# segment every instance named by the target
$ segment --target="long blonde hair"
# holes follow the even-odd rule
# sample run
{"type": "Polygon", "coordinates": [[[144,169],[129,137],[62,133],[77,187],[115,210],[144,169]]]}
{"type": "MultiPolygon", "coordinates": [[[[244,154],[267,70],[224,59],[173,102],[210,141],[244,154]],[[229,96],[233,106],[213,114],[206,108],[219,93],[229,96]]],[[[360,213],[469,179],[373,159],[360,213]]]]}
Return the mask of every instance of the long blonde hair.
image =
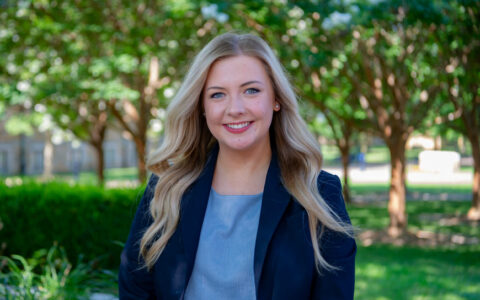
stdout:
{"type": "Polygon", "coordinates": [[[216,37],[201,50],[194,60],[182,84],[167,110],[164,140],[160,148],[151,155],[147,164],[148,168],[159,177],[150,207],[150,212],[154,220],[141,239],[140,252],[144,259],[147,268],[153,267],[177,227],[180,213],[180,201],[187,188],[199,177],[206,162],[208,153],[215,143],[215,139],[211,134],[202,115],[202,106],[201,97],[209,69],[214,62],[222,58],[241,55],[253,56],[262,61],[270,78],[275,94],[275,100],[280,104],[282,109],[274,114],[271,127],[284,186],[306,210],[308,214],[311,237],[317,267],[331,270],[336,268],[324,259],[320,250],[319,239],[323,230],[318,229],[320,223],[330,229],[350,236],[350,225],[342,222],[339,217],[327,204],[319,194],[317,181],[322,165],[322,158],[318,143],[309,131],[298,111],[297,99],[284,70],[271,49],[261,38],[250,34],[238,34],[228,33],[216,37]]]}

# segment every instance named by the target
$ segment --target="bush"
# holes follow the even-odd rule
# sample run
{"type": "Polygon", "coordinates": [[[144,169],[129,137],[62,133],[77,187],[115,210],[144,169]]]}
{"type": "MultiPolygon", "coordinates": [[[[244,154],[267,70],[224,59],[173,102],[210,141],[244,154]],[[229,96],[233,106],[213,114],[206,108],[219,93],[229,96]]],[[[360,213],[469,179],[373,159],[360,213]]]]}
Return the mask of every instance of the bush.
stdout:
{"type": "Polygon", "coordinates": [[[63,248],[54,246],[47,251],[43,249],[35,252],[32,257],[27,259],[19,255],[12,255],[12,258],[6,257],[0,257],[0,296],[4,299],[88,299],[88,296],[93,290],[103,288],[97,284],[100,279],[107,280],[109,275],[93,268],[94,261],[87,264],[79,260],[75,267],[70,263],[63,248]]]}
{"type": "Polygon", "coordinates": [[[103,255],[107,255],[105,262],[108,267],[118,266],[121,249],[120,245],[126,240],[133,217],[143,189],[106,189],[94,186],[71,186],[66,183],[51,182],[51,183],[33,183],[9,187],[0,183],[0,240],[3,244],[1,253],[5,255],[18,254],[25,256],[30,256],[38,249],[51,247],[55,243],[64,247],[70,258],[76,258],[83,254],[88,261],[103,255]]]}

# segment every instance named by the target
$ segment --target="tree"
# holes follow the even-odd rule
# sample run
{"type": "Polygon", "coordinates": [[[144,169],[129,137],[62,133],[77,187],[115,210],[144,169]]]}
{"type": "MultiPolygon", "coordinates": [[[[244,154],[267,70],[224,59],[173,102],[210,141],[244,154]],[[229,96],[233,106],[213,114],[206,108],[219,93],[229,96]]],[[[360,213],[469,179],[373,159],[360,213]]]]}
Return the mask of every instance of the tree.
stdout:
{"type": "Polygon", "coordinates": [[[480,3],[476,1],[451,1],[448,6],[443,7],[444,13],[449,21],[443,24],[433,33],[440,48],[440,58],[442,62],[438,65],[443,83],[442,96],[449,101],[442,108],[443,114],[437,117],[449,127],[462,134],[468,139],[472,147],[472,155],[474,163],[474,170],[472,196],[472,204],[468,214],[469,219],[480,220],[480,37],[480,3]]]}
{"type": "Polygon", "coordinates": [[[406,141],[414,129],[421,128],[425,123],[425,117],[435,100],[440,89],[437,73],[433,67],[438,50],[432,38],[433,26],[429,23],[436,15],[435,9],[421,2],[411,6],[393,2],[390,7],[384,3],[380,6],[369,7],[366,14],[357,18],[358,23],[345,32],[339,48],[346,49],[337,75],[347,79],[350,83],[361,107],[366,111],[366,120],[374,132],[384,140],[390,152],[391,170],[389,201],[388,207],[390,218],[389,233],[395,236],[400,234],[405,230],[407,223],[406,209],[405,160],[406,141]],[[433,17],[423,23],[418,17],[424,8],[432,12],[433,17]],[[385,16],[385,11],[392,14],[385,16]],[[362,21],[362,17],[368,21],[362,21]]]}
{"type": "Polygon", "coordinates": [[[325,22],[328,18],[320,18],[318,11],[314,11],[304,17],[304,23],[309,25],[302,26],[305,32],[299,32],[288,40],[290,47],[298,49],[294,59],[299,62],[297,67],[294,71],[298,78],[303,80],[303,87],[301,95],[323,113],[326,122],[330,128],[330,136],[334,141],[341,154],[341,158],[344,176],[343,193],[346,202],[351,202],[349,189],[348,170],[354,141],[360,131],[368,130],[368,123],[364,122],[366,116],[365,112],[358,103],[358,95],[349,81],[345,77],[339,76],[339,72],[344,66],[346,60],[345,49],[338,46],[337,40],[342,38],[344,34],[344,24],[326,29],[325,22]],[[324,51],[319,51],[317,45],[323,45],[324,51]]]}
{"type": "MultiPolygon", "coordinates": [[[[159,94],[172,87],[172,83],[178,80],[181,76],[176,67],[184,65],[194,54],[198,46],[211,37],[210,32],[215,29],[215,22],[203,18],[200,12],[200,5],[187,1],[182,2],[174,1],[128,1],[110,0],[105,2],[91,1],[80,9],[88,11],[87,5],[91,5],[90,13],[97,17],[93,24],[102,28],[98,35],[95,45],[102,50],[102,55],[92,62],[98,67],[98,71],[105,75],[112,74],[113,79],[94,86],[97,91],[94,95],[99,99],[105,99],[111,113],[132,138],[136,146],[138,158],[139,180],[144,181],[146,177],[145,159],[147,130],[152,117],[157,117],[157,108],[165,106],[168,99],[160,100],[159,94]],[[132,91],[132,97],[127,97],[122,93],[116,92],[111,88],[121,86],[125,90],[132,91]],[[190,30],[199,27],[198,31],[190,30]]],[[[93,33],[90,28],[80,34],[93,33]]],[[[81,17],[88,17],[87,13],[81,17]]]]}
{"type": "MultiPolygon", "coordinates": [[[[68,0],[60,3],[44,1],[11,3],[3,15],[17,45],[6,46],[18,59],[20,65],[27,54],[37,61],[37,76],[45,82],[50,68],[57,69],[61,72],[70,71],[69,75],[73,80],[74,90],[85,90],[92,91],[86,96],[74,97],[68,101],[93,101],[100,105],[105,102],[109,115],[113,116],[130,136],[136,145],[138,159],[139,179],[144,182],[146,175],[145,161],[146,149],[146,134],[151,120],[158,117],[158,108],[164,107],[176,86],[181,73],[177,68],[183,65],[192,57],[198,47],[211,37],[210,32],[215,33],[219,23],[202,15],[199,4],[188,1],[128,1],[118,0],[96,1],[78,1],[68,0]]],[[[83,106],[76,104],[71,107],[77,109],[83,106]]]]}
{"type": "MultiPolygon", "coordinates": [[[[103,184],[103,152],[102,145],[106,124],[106,112],[89,114],[85,120],[78,125],[78,118],[85,117],[85,113],[77,108],[81,105],[87,105],[85,90],[79,90],[81,83],[78,72],[88,77],[82,64],[79,68],[78,62],[84,57],[79,56],[74,43],[64,48],[50,44],[57,39],[69,39],[68,35],[63,37],[59,32],[66,24],[52,22],[51,16],[55,15],[56,11],[50,11],[46,14],[46,6],[39,4],[18,3],[17,7],[13,6],[1,14],[7,26],[11,39],[4,39],[0,44],[11,52],[5,65],[11,87],[5,86],[5,99],[11,99],[9,105],[10,110],[15,110],[15,106],[19,107],[14,99],[22,99],[23,105],[35,107],[35,115],[41,114],[42,118],[34,124],[46,135],[44,151],[44,177],[52,177],[53,144],[51,140],[53,131],[57,131],[61,128],[66,131],[72,132],[82,140],[89,136],[89,140],[98,153],[98,169],[99,182],[103,184]],[[32,31],[27,23],[33,20],[40,30],[32,31]],[[84,93],[75,95],[75,92],[84,93]]],[[[6,126],[13,128],[21,128],[17,119],[23,120],[30,115],[23,109],[8,121],[16,121],[15,126],[6,126]]],[[[81,53],[87,57],[91,51],[86,51],[81,53]]],[[[89,103],[94,106],[99,103],[89,103]]]]}
{"type": "MultiPolygon", "coordinates": [[[[2,10],[0,13],[0,22],[2,25],[0,28],[0,52],[6,54],[0,56],[0,120],[4,123],[6,132],[12,135],[18,135],[20,140],[19,161],[18,159],[20,175],[25,175],[26,171],[26,152],[25,137],[33,135],[36,129],[48,115],[45,112],[37,110],[32,99],[34,92],[32,86],[32,82],[35,78],[35,71],[38,67],[37,63],[33,58],[33,52],[29,49],[21,46],[20,39],[15,24],[11,19],[10,10],[2,10]],[[12,51],[12,49],[17,49],[20,51],[12,51]]],[[[44,161],[47,165],[44,168],[44,175],[48,178],[51,174],[51,164],[48,164],[49,159],[48,152],[44,152],[44,161]]]]}

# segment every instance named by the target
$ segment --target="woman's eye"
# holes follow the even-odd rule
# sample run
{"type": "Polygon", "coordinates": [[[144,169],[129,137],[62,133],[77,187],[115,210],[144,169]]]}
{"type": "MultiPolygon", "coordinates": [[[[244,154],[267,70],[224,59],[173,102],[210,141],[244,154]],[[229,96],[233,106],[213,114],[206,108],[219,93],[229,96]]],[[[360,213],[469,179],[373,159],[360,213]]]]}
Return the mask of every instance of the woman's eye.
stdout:
{"type": "Polygon", "coordinates": [[[255,94],[261,91],[255,88],[249,88],[244,92],[247,94],[255,94]]]}
{"type": "Polygon", "coordinates": [[[219,92],[215,92],[217,93],[213,93],[210,97],[210,98],[214,98],[217,99],[223,96],[223,93],[219,92]]]}

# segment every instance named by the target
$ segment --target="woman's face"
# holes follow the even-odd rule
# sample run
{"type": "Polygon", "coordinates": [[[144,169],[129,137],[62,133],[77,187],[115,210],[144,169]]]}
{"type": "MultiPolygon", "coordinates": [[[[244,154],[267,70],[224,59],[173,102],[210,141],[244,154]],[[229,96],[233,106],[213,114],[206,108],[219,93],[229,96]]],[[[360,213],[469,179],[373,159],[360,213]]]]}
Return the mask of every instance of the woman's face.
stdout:
{"type": "Polygon", "coordinates": [[[269,128],[271,124],[274,110],[278,111],[279,107],[274,97],[274,92],[268,75],[261,61],[253,57],[240,55],[218,60],[212,65],[208,74],[203,93],[203,103],[207,125],[213,136],[218,140],[220,148],[237,151],[251,150],[257,147],[269,147],[269,128]]]}

